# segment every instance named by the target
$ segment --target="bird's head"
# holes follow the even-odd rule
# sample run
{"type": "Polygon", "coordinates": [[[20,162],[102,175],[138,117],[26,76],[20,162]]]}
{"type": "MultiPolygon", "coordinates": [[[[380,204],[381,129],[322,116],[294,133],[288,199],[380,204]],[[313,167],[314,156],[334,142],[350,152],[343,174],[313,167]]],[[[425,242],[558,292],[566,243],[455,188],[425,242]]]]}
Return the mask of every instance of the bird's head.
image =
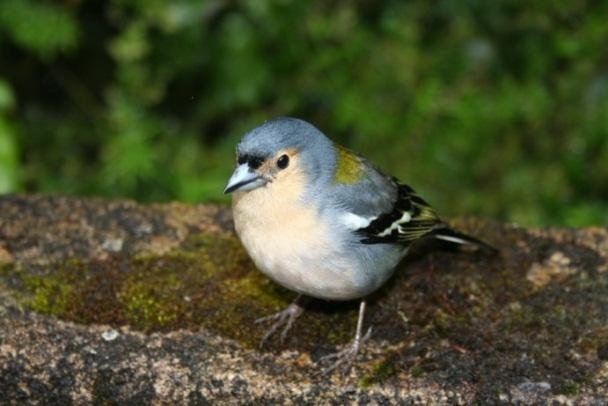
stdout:
{"type": "Polygon", "coordinates": [[[279,118],[267,122],[245,134],[237,147],[237,165],[224,191],[226,194],[234,192],[247,192],[263,187],[270,187],[299,182],[312,182],[322,178],[330,172],[335,160],[332,142],[312,125],[302,120],[291,118],[279,118]]]}

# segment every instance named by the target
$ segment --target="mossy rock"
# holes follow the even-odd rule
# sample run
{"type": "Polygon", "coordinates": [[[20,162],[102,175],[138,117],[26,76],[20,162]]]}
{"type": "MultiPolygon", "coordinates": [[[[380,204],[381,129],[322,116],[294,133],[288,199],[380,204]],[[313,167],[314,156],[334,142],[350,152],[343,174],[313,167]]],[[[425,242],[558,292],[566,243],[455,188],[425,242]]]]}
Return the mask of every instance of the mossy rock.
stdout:
{"type": "MultiPolygon", "coordinates": [[[[184,345],[207,331],[223,340],[228,354],[250,354],[246,365],[282,379],[332,391],[323,377],[318,377],[316,360],[350,340],[356,323],[357,303],[310,302],[285,343],[275,340],[261,353],[256,347],[267,326],[255,324],[255,320],[284,308],[296,296],[270,281],[256,270],[230,228],[229,211],[219,207],[170,205],[138,206],[132,203],[60,198],[12,197],[0,201],[0,220],[4,221],[0,244],[5,260],[1,272],[5,307],[14,303],[26,312],[5,310],[16,320],[40,314],[53,325],[65,320],[96,331],[98,324],[134,333],[131,339],[156,349],[156,336],[170,341],[177,334],[184,345]],[[19,218],[17,213],[25,208],[32,214],[19,218]],[[66,219],[77,219],[66,225],[66,219]]],[[[405,388],[441,388],[455,397],[445,395],[428,399],[485,403],[508,399],[589,399],[601,394],[607,379],[608,330],[605,325],[608,308],[608,230],[529,230],[468,218],[452,225],[500,247],[502,255],[495,257],[482,253],[449,250],[447,246],[423,244],[415,248],[385,287],[371,297],[366,324],[373,327],[373,337],[363,350],[351,383],[359,393],[387,393],[405,388]]],[[[180,367],[190,370],[197,344],[187,348],[172,346],[164,352],[183,360],[180,367]]],[[[286,385],[272,379],[268,382],[288,390],[286,385]]],[[[15,331],[26,331],[29,325],[24,322],[15,331]]],[[[157,359],[147,349],[141,356],[157,359]]],[[[66,331],[81,331],[67,323],[66,331]]],[[[140,350],[125,346],[127,353],[140,350]]],[[[207,363],[202,357],[197,368],[207,363]]]]}
{"type": "MultiPolygon", "coordinates": [[[[256,319],[277,311],[288,305],[294,295],[270,281],[256,270],[235,236],[204,234],[190,235],[180,248],[164,254],[115,255],[101,260],[91,261],[72,259],[50,266],[42,272],[18,266],[5,267],[2,272],[3,279],[12,283],[12,291],[20,304],[37,312],[84,324],[107,324],[115,326],[127,325],[147,333],[187,329],[194,330],[203,327],[254,348],[258,343],[264,328],[255,326],[256,319]]],[[[310,345],[312,339],[335,344],[348,339],[352,332],[353,314],[333,316],[332,329],[325,328],[313,319],[303,321],[314,328],[315,334],[307,334],[299,343],[310,345]]]]}

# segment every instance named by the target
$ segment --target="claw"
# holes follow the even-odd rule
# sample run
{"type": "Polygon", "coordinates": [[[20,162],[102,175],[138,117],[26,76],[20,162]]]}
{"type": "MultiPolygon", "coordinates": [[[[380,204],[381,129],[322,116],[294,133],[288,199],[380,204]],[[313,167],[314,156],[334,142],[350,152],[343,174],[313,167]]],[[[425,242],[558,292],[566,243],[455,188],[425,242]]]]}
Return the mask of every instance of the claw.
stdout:
{"type": "Polygon", "coordinates": [[[371,326],[367,331],[366,334],[362,336],[362,331],[363,321],[366,305],[365,300],[362,300],[360,306],[356,332],[355,337],[350,345],[342,351],[322,357],[319,362],[323,363],[327,361],[336,360],[332,365],[322,371],[323,374],[327,375],[338,368],[343,367],[343,372],[347,373],[350,369],[358,354],[360,346],[367,341],[371,336],[372,330],[371,326]]]}
{"type": "Polygon", "coordinates": [[[281,318],[284,312],[285,311],[280,311],[282,312],[275,313],[271,315],[256,319],[254,322],[255,324],[259,324],[263,323],[267,321],[276,320],[281,318]]]}
{"type": "Polygon", "coordinates": [[[294,302],[289,305],[286,309],[277,313],[264,317],[260,318],[255,321],[255,325],[269,321],[275,321],[264,335],[261,340],[259,345],[259,349],[262,349],[265,345],[269,338],[277,332],[281,326],[284,326],[280,336],[280,343],[284,342],[296,319],[303,313],[304,309],[298,304],[299,296],[294,302]]]}
{"type": "Polygon", "coordinates": [[[356,359],[361,345],[368,341],[371,336],[372,328],[370,327],[364,336],[359,339],[356,338],[347,348],[339,352],[322,357],[319,362],[323,363],[328,361],[337,360],[332,365],[323,370],[323,374],[327,375],[340,367],[344,367],[342,372],[347,373],[356,359]]]}

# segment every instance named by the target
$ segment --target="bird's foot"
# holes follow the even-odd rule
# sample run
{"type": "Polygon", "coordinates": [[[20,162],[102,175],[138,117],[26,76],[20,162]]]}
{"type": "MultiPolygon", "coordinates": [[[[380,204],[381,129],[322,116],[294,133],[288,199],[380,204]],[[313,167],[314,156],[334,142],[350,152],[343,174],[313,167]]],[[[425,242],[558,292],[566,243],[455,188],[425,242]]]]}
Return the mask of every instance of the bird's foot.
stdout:
{"type": "Polygon", "coordinates": [[[256,324],[264,323],[268,321],[274,321],[274,322],[262,338],[259,345],[260,350],[264,347],[269,338],[273,335],[283,326],[283,329],[280,335],[280,342],[283,343],[286,338],[296,319],[303,313],[304,309],[297,302],[293,302],[285,309],[277,313],[264,317],[260,318],[255,321],[256,324]]]}
{"type": "Polygon", "coordinates": [[[363,337],[356,337],[350,344],[350,345],[343,350],[339,352],[322,357],[319,361],[321,363],[332,361],[334,363],[322,371],[323,374],[328,374],[340,367],[345,375],[349,371],[357,357],[361,345],[368,341],[371,336],[372,330],[371,326],[363,337]]]}

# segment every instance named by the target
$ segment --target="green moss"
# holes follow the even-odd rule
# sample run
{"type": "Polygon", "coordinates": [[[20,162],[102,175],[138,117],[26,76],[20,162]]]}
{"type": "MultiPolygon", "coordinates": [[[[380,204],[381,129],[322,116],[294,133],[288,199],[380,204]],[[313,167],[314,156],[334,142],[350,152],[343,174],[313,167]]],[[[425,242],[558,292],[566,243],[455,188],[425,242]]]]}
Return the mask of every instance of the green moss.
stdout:
{"type": "Polygon", "coordinates": [[[12,275],[16,274],[16,269],[15,265],[11,264],[0,264],[0,283],[6,280],[12,275]]]}
{"type": "Polygon", "coordinates": [[[63,281],[56,278],[34,278],[28,278],[26,281],[26,287],[34,292],[29,300],[29,306],[33,309],[39,312],[49,314],[55,314],[64,312],[68,308],[72,293],[72,289],[70,285],[63,281]]]}
{"type": "Polygon", "coordinates": [[[441,308],[436,308],[433,319],[433,323],[437,331],[441,332],[449,329],[453,322],[450,316],[441,308]]]}
{"type": "Polygon", "coordinates": [[[163,327],[176,319],[179,311],[179,305],[175,303],[173,293],[181,287],[174,274],[169,274],[152,282],[150,279],[133,278],[128,279],[124,282],[117,298],[122,305],[129,323],[139,329],[148,330],[158,327],[163,327]],[[163,289],[158,289],[160,285],[163,289]]]}
{"type": "Polygon", "coordinates": [[[424,375],[424,370],[422,367],[418,366],[414,366],[410,369],[410,373],[413,378],[418,378],[424,375]]]}
{"type": "MultiPolygon", "coordinates": [[[[271,314],[287,306],[295,295],[278,286],[256,270],[235,236],[199,234],[191,236],[180,248],[161,255],[141,254],[132,257],[117,255],[105,260],[82,261],[71,259],[49,269],[42,275],[36,271],[4,267],[2,279],[15,281],[15,297],[23,306],[38,312],[85,324],[96,323],[115,325],[129,325],[144,332],[167,331],[184,328],[196,329],[203,327],[239,341],[249,347],[256,348],[266,326],[256,326],[254,322],[257,318],[271,314]]],[[[301,327],[306,334],[294,333],[298,338],[293,344],[310,347],[319,343],[342,344],[351,339],[356,321],[356,310],[352,309],[349,313],[321,314],[313,310],[303,315],[301,327]]]]}
{"type": "Polygon", "coordinates": [[[384,382],[391,377],[395,375],[397,371],[395,366],[393,357],[391,356],[386,358],[381,361],[374,364],[370,372],[359,379],[358,384],[359,388],[365,389],[375,384],[380,384],[384,382]]]}
{"type": "MultiPolygon", "coordinates": [[[[19,295],[20,300],[28,307],[35,311],[44,314],[55,315],[65,313],[69,308],[71,303],[74,299],[73,284],[73,280],[58,274],[46,275],[32,274],[28,274],[18,267],[12,269],[13,274],[19,275],[19,281],[20,281],[26,294],[19,295]]],[[[9,273],[9,270],[4,271],[9,273]]]]}
{"type": "Polygon", "coordinates": [[[573,396],[578,394],[580,390],[580,385],[574,382],[570,381],[562,385],[559,392],[564,395],[569,396],[573,396]]]}

